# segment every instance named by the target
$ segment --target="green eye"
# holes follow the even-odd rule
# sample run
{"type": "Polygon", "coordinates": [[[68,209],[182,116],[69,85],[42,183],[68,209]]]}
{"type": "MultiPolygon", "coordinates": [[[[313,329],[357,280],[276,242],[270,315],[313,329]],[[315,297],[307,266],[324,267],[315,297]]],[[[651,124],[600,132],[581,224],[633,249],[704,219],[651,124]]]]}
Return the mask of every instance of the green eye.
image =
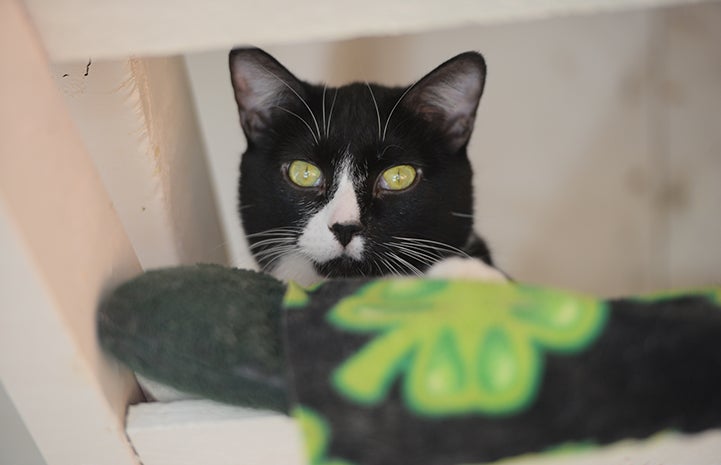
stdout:
{"type": "Polygon", "coordinates": [[[299,160],[295,160],[289,165],[287,173],[290,180],[298,186],[307,188],[320,186],[322,179],[322,174],[319,168],[311,163],[299,160]]]}
{"type": "Polygon", "coordinates": [[[416,169],[409,165],[397,165],[383,172],[379,184],[381,189],[393,191],[398,191],[406,189],[412,185],[417,175],[416,169]]]}

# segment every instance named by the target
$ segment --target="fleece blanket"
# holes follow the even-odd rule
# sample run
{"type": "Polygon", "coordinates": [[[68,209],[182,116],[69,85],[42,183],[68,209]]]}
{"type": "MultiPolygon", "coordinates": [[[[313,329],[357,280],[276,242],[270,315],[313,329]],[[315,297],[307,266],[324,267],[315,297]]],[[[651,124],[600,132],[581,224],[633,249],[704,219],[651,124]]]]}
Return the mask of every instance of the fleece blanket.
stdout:
{"type": "Polygon", "coordinates": [[[106,349],[137,372],[180,389],[230,403],[285,412],[299,420],[305,438],[309,465],[453,465],[486,463],[530,453],[547,454],[560,449],[601,447],[626,439],[643,439],[664,431],[693,433],[721,427],[721,288],[607,300],[529,285],[416,279],[336,280],[306,290],[293,284],[287,287],[267,276],[248,271],[203,265],[148,272],[120,287],[101,305],[98,322],[101,341],[106,349]]]}

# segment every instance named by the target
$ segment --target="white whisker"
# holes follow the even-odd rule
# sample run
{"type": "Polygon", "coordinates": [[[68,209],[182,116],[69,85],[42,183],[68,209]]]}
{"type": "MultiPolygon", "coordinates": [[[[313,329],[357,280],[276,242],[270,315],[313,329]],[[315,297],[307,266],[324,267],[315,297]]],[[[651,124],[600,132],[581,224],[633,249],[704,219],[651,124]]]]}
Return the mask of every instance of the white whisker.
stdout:
{"type": "Polygon", "coordinates": [[[401,245],[397,243],[386,244],[391,246],[401,254],[406,255],[419,261],[426,265],[431,265],[439,261],[442,257],[440,254],[427,251],[422,248],[414,247],[410,247],[406,245],[401,245]]]}
{"type": "Polygon", "coordinates": [[[377,157],[380,159],[382,159],[384,157],[386,152],[391,148],[397,148],[402,150],[404,149],[400,146],[396,144],[393,144],[386,146],[379,156],[377,157]]]}
{"type": "Polygon", "coordinates": [[[417,81],[404,91],[392,108],[387,118],[384,128],[381,140],[385,140],[389,123],[393,114],[397,107],[408,93],[414,88],[417,83],[417,81]]]}
{"type": "Polygon", "coordinates": [[[304,119],[294,112],[278,105],[275,105],[275,107],[288,113],[294,116],[304,123],[305,126],[307,127],[311,134],[316,144],[318,144],[319,140],[313,132],[313,131],[310,125],[304,119]]]}
{"type": "MultiPolygon", "coordinates": [[[[300,95],[296,90],[292,88],[289,84],[264,66],[260,65],[265,71],[274,77],[288,88],[303,104],[309,112],[315,124],[316,128],[318,132],[318,138],[321,138],[320,128],[317,120],[313,112],[310,107],[307,103],[300,95]]],[[[318,141],[316,138],[316,144],[318,141]]]]}
{"type": "Polygon", "coordinates": [[[331,124],[331,120],[333,113],[334,108],[338,92],[338,89],[336,88],[330,110],[329,112],[328,121],[326,129],[326,138],[328,137],[330,130],[331,124]]]}
{"type": "Polygon", "coordinates": [[[396,254],[390,251],[389,255],[394,258],[403,265],[410,271],[414,273],[417,276],[422,276],[422,272],[416,267],[407,261],[396,254]]]}
{"type": "Polygon", "coordinates": [[[323,129],[327,138],[326,122],[325,105],[327,86],[327,84],[325,84],[323,89],[322,100],[322,111],[323,129]]]}
{"type": "Polygon", "coordinates": [[[422,246],[427,249],[431,249],[444,252],[450,252],[467,258],[471,258],[467,253],[460,249],[445,243],[427,239],[403,237],[394,236],[393,239],[399,240],[407,244],[413,244],[417,246],[422,246]]]}
{"type": "Polygon", "coordinates": [[[302,233],[302,228],[290,226],[286,226],[288,227],[283,227],[273,228],[266,230],[258,232],[248,234],[245,236],[249,238],[254,237],[268,235],[279,233],[302,233]]]}
{"type": "Polygon", "coordinates": [[[374,106],[376,111],[377,116],[378,132],[378,136],[380,140],[381,138],[381,119],[378,104],[373,92],[373,91],[369,83],[366,81],[365,83],[371,95],[374,106]]]}

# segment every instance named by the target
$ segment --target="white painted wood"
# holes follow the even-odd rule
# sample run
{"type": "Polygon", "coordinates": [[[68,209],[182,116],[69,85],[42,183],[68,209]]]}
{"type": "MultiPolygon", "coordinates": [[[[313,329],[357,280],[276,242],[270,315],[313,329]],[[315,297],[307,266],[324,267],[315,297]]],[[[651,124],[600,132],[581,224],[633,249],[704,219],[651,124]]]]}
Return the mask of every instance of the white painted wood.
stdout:
{"type": "Polygon", "coordinates": [[[721,431],[716,430],[694,435],[687,436],[668,433],[663,433],[644,441],[624,441],[599,449],[590,448],[588,451],[575,453],[570,451],[565,454],[551,455],[544,457],[536,457],[530,456],[504,461],[503,465],[595,465],[624,464],[669,465],[721,465],[721,431]]]}
{"type": "Polygon", "coordinates": [[[656,121],[659,140],[656,147],[659,163],[665,171],[664,181],[657,189],[655,200],[658,209],[664,213],[666,232],[661,238],[665,247],[664,286],[678,288],[707,285],[721,285],[721,54],[718,49],[721,42],[721,4],[707,4],[694,8],[669,11],[658,17],[654,48],[664,72],[652,82],[660,111],[656,121]]]}
{"type": "Polygon", "coordinates": [[[180,57],[86,62],[53,66],[53,78],[63,92],[70,113],[98,170],[143,267],[150,268],[200,262],[226,263],[225,244],[217,214],[200,133],[197,126],[185,69],[180,57]]]}
{"type": "Polygon", "coordinates": [[[0,383],[0,426],[0,463],[7,464],[38,465],[47,465],[34,442],[23,422],[13,403],[8,396],[1,382],[0,383]]]}
{"type": "Polygon", "coordinates": [[[358,36],[383,35],[409,33],[474,24],[485,24],[581,13],[599,12],[692,2],[685,0],[519,0],[511,2],[504,0],[448,0],[441,2],[434,0],[368,0],[361,3],[331,0],[316,0],[310,3],[290,0],[268,0],[261,2],[241,2],[233,0],[217,0],[211,3],[131,0],[116,2],[89,0],[24,0],[44,39],[53,61],[66,61],[122,57],[129,55],[168,54],[217,48],[227,48],[234,44],[272,44],[343,39],[358,36]]]}
{"type": "Polygon", "coordinates": [[[129,410],[127,432],[144,465],[280,465],[304,465],[304,461],[299,429],[292,418],[276,413],[246,409],[220,404],[205,400],[187,400],[175,402],[133,405],[129,410]]]}
{"type": "MultiPolygon", "coordinates": [[[[128,418],[128,434],[145,465],[194,465],[200,463],[207,465],[304,465],[299,429],[292,419],[282,415],[227,406],[208,401],[196,400],[167,403],[141,404],[130,407],[128,418]]],[[[657,465],[721,465],[721,431],[716,430],[694,435],[663,433],[644,441],[627,440],[599,449],[595,448],[544,457],[530,455],[504,461],[510,465],[601,465],[629,463],[641,463],[657,465]]]]}
{"type": "Polygon", "coordinates": [[[95,310],[104,291],[139,271],[140,267],[109,199],[66,110],[61,96],[50,77],[50,70],[39,41],[17,1],[0,1],[0,71],[4,80],[0,90],[0,127],[4,128],[0,142],[0,322],[0,380],[48,465],[87,463],[129,465],[138,463],[122,429],[126,404],[138,393],[132,375],[102,354],[96,341],[95,310]]]}

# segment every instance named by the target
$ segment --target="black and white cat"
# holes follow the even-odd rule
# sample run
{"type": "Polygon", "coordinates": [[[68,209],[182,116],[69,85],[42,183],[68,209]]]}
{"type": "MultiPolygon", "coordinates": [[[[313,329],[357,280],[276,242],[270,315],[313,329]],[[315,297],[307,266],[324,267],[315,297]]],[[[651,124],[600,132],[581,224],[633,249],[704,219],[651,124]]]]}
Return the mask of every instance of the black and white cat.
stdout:
{"type": "Polygon", "coordinates": [[[494,267],[486,243],[473,230],[472,173],[466,150],[486,77],[486,66],[482,55],[470,51],[452,58],[409,87],[395,88],[366,83],[356,83],[336,88],[302,82],[268,54],[258,49],[233,49],[229,57],[232,84],[247,145],[241,161],[239,193],[242,224],[252,252],[261,269],[281,279],[310,284],[326,278],[420,274],[432,276],[505,279],[494,267]]]}

